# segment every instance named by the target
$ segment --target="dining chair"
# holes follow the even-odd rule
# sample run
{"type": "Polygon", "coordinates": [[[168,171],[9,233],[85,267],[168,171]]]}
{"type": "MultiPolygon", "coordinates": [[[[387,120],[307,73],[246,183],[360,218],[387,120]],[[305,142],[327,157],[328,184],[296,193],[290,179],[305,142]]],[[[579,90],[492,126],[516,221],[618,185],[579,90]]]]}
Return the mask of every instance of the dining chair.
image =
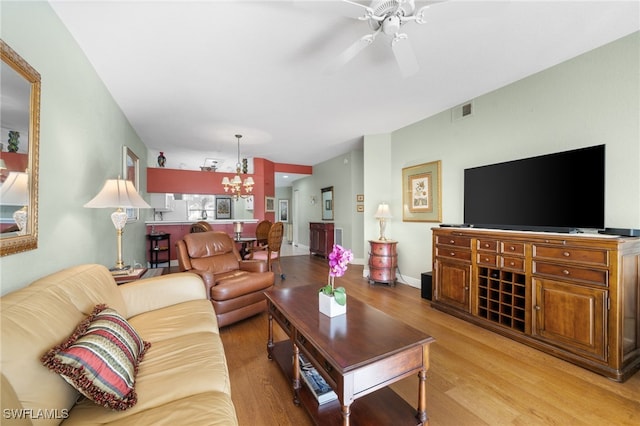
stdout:
{"type": "Polygon", "coordinates": [[[204,232],[213,231],[212,227],[208,222],[204,221],[200,221],[191,225],[190,232],[191,233],[204,232]]]}
{"type": "Polygon", "coordinates": [[[277,263],[281,279],[285,279],[286,277],[282,270],[280,259],[280,254],[283,236],[283,222],[277,222],[272,224],[269,230],[266,246],[260,247],[256,246],[249,254],[249,259],[260,260],[267,262],[268,270],[273,271],[273,265],[277,263]]]}

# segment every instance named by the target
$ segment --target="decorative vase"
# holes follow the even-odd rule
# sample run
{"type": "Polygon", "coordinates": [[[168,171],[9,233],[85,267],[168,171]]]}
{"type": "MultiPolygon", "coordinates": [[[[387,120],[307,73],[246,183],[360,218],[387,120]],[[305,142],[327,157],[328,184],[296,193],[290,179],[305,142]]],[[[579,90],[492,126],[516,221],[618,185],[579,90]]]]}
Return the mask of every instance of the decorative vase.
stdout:
{"type": "Polygon", "coordinates": [[[18,152],[19,140],[20,133],[17,131],[9,131],[8,134],[9,137],[8,142],[8,152],[10,152],[14,153],[18,152]]]}
{"type": "Polygon", "coordinates": [[[325,294],[321,292],[318,293],[319,305],[319,311],[326,316],[333,317],[341,315],[346,314],[346,305],[340,305],[336,302],[334,297],[325,294]]]}
{"type": "Polygon", "coordinates": [[[163,152],[160,152],[160,154],[157,158],[158,166],[161,167],[165,167],[166,161],[166,157],[165,157],[163,152]]]}

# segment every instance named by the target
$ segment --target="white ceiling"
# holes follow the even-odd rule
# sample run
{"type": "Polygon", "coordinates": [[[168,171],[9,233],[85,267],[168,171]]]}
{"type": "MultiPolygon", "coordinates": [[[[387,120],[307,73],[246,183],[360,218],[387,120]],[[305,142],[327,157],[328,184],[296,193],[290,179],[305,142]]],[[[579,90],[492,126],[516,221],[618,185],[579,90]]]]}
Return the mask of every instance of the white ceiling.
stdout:
{"type": "MultiPolygon", "coordinates": [[[[262,157],[278,163],[314,165],[362,146],[362,135],[387,133],[467,101],[631,33],[640,29],[639,1],[445,1],[431,5],[425,26],[410,22],[401,28],[409,37],[420,66],[419,74],[403,79],[389,47],[389,39],[382,35],[357,57],[333,74],[323,73],[323,67],[350,44],[371,31],[367,23],[356,20],[361,8],[336,0],[318,1],[291,0],[275,1],[83,1],[51,0],[52,7],[77,41],[151,153],[165,152],[168,167],[198,169],[208,157],[220,160],[220,170],[234,170],[237,156],[236,133],[242,134],[241,157],[262,157]]],[[[430,3],[417,1],[418,7],[430,3]]]]}

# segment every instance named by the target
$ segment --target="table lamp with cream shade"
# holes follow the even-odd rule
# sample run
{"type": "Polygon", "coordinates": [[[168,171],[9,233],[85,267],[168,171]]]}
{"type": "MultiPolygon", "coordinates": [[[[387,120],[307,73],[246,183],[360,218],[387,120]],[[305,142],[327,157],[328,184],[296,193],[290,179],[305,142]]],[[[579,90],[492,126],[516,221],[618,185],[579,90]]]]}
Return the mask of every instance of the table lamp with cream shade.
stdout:
{"type": "Polygon", "coordinates": [[[386,220],[391,218],[392,216],[389,209],[389,205],[385,202],[379,203],[379,205],[374,217],[379,220],[380,232],[379,241],[386,241],[387,239],[385,236],[386,220]]]}
{"type": "Polygon", "coordinates": [[[91,208],[116,208],[117,210],[111,214],[111,218],[117,233],[117,260],[115,266],[112,270],[123,270],[129,268],[123,264],[122,255],[122,234],[127,221],[127,213],[123,210],[126,208],[151,208],[137,192],[131,181],[118,178],[119,179],[108,179],[99,193],[94,198],[84,205],[84,207],[91,208]]]}
{"type": "Polygon", "coordinates": [[[18,228],[18,235],[25,235],[27,222],[27,207],[29,203],[29,176],[27,172],[19,172],[11,171],[0,187],[0,205],[15,206],[23,206],[13,213],[13,218],[18,228]]]}

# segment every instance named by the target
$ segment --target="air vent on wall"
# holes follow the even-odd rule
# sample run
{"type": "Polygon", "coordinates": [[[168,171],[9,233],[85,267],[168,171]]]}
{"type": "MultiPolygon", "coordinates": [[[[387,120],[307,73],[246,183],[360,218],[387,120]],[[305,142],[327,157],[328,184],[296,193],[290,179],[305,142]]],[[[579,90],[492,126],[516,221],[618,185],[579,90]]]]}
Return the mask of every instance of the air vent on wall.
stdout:
{"type": "Polygon", "coordinates": [[[473,103],[474,102],[470,101],[463,104],[457,106],[452,109],[452,121],[456,121],[473,115],[473,103]]]}
{"type": "Polygon", "coordinates": [[[343,233],[343,229],[341,228],[335,228],[334,233],[334,244],[341,245],[342,245],[343,233]]]}

